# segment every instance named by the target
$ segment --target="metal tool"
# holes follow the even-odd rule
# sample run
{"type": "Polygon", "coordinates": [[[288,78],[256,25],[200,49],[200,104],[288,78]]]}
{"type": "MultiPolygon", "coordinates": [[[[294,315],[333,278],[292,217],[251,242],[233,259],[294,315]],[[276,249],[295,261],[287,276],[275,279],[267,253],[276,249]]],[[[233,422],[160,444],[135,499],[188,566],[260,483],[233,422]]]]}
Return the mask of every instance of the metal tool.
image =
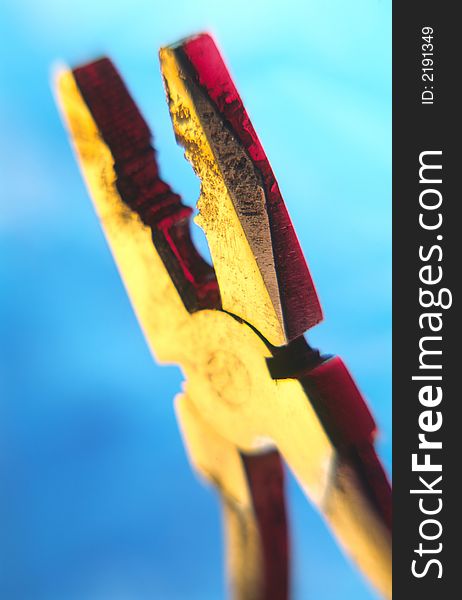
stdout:
{"type": "Polygon", "coordinates": [[[175,399],[176,411],[190,459],[198,472],[218,489],[223,504],[231,597],[241,600],[283,600],[289,597],[289,549],[282,462],[287,464],[306,494],[326,520],[340,545],[383,596],[391,598],[391,488],[374,448],[375,424],[361,395],[341,359],[323,355],[309,346],[303,334],[322,319],[320,304],[305,261],[268,160],[213,39],[204,33],[160,50],[160,62],[175,135],[201,182],[196,222],[205,231],[214,267],[206,263],[195,249],[190,234],[191,210],[159,176],[151,133],[114,66],[105,58],[78,68],[61,72],[56,80],[58,98],[84,176],[109,243],[149,345],[158,362],[179,364],[185,377],[182,393],[175,399]]]}

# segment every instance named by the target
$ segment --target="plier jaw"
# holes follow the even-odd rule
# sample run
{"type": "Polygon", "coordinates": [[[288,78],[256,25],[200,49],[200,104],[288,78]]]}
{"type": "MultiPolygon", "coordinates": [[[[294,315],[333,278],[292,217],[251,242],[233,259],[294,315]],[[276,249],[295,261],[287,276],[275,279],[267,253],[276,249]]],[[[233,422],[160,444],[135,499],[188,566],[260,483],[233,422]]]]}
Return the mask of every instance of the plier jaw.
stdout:
{"type": "Polygon", "coordinates": [[[233,82],[214,41],[208,34],[202,34],[160,50],[160,60],[172,121],[177,139],[185,149],[186,155],[201,180],[201,195],[198,202],[199,214],[197,221],[205,231],[220,289],[223,309],[245,320],[273,345],[281,346],[298,337],[322,319],[322,311],[309,271],[269,162],[233,82]]]}

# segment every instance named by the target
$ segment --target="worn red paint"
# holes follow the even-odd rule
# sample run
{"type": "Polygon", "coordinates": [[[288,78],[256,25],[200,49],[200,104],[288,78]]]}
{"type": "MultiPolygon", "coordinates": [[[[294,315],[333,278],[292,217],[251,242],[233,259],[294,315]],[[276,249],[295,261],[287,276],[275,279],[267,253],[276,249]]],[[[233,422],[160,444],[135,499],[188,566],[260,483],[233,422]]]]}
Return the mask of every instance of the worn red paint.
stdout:
{"type": "Polygon", "coordinates": [[[73,72],[75,80],[84,100],[87,105],[104,140],[113,155],[117,189],[123,201],[140,216],[141,220],[152,229],[153,241],[167,268],[186,306],[191,312],[205,308],[221,308],[218,286],[213,268],[205,262],[195,248],[190,235],[190,217],[193,209],[181,203],[181,198],[161,179],[152,142],[152,134],[116,69],[109,59],[104,58],[87,65],[77,68],[73,72]]]}
{"type": "Polygon", "coordinates": [[[287,600],[289,596],[289,550],[288,527],[285,503],[284,476],[283,465],[279,454],[276,450],[257,455],[242,455],[242,458],[251,492],[254,510],[260,536],[263,562],[263,584],[259,596],[254,600],[287,600]]]}
{"type": "Polygon", "coordinates": [[[322,320],[322,309],[309,271],[274,175],[268,160],[225,64],[213,39],[206,33],[186,40],[178,49],[184,52],[196,77],[196,81],[210,99],[247,152],[261,175],[266,195],[275,263],[285,318],[285,325],[288,339],[293,339],[299,336],[322,320]]]}

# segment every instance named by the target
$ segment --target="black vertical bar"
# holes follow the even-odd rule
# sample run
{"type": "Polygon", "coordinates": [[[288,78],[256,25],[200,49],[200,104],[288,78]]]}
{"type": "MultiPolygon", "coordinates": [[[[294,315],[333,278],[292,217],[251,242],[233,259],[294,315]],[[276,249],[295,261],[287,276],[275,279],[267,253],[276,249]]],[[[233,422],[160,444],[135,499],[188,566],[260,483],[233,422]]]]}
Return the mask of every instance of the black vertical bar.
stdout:
{"type": "Polygon", "coordinates": [[[396,600],[436,598],[440,600],[462,597],[459,580],[462,574],[460,563],[462,487],[460,472],[462,432],[460,414],[462,399],[457,380],[462,368],[458,339],[462,329],[459,305],[462,252],[461,209],[462,195],[458,185],[461,171],[459,99],[461,71],[459,67],[461,28],[454,3],[421,0],[412,2],[394,2],[393,15],[393,378],[394,459],[393,480],[394,487],[393,596],[396,600]],[[442,443],[442,449],[420,447],[428,442],[442,443]],[[428,460],[431,470],[441,465],[441,470],[417,471],[428,460]],[[420,159],[423,163],[443,168],[424,168],[419,178],[420,159]],[[432,305],[432,293],[436,303],[439,297],[445,307],[432,305]],[[425,354],[428,349],[442,354],[425,354]],[[417,462],[413,470],[413,453],[417,462]]]}

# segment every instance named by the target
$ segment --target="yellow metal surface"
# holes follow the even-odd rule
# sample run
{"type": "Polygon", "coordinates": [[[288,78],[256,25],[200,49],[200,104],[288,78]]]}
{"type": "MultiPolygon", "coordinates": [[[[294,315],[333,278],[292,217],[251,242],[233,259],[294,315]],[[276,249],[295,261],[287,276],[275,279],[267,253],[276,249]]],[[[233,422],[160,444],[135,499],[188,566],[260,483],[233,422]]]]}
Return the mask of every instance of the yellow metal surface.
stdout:
{"type": "MultiPolygon", "coordinates": [[[[165,48],[160,51],[161,68],[166,86],[172,120],[177,139],[185,149],[185,155],[201,181],[201,191],[197,205],[199,212],[196,222],[205,232],[220,289],[224,309],[252,324],[272,345],[279,346],[287,343],[274,266],[269,227],[254,228],[265,235],[259,246],[268,254],[262,258],[260,266],[236,210],[218,160],[219,150],[211,137],[206,135],[202,124],[201,113],[207,111],[212,117],[215,111],[203,97],[193,95],[182,76],[173,50],[165,48]]],[[[253,172],[253,180],[247,182],[245,192],[259,210],[260,221],[269,221],[265,209],[264,192],[253,172]]],[[[232,157],[238,160],[249,160],[242,148],[239,157],[232,157]]],[[[240,152],[236,144],[233,152],[240,152]]]]}
{"type": "Polygon", "coordinates": [[[204,422],[190,398],[184,394],[176,398],[176,413],[190,460],[200,475],[217,488],[221,496],[224,522],[227,568],[230,592],[235,600],[247,600],[259,597],[261,587],[262,563],[262,550],[250,493],[238,448],[215,432],[204,422]]]}
{"type": "Polygon", "coordinates": [[[80,165],[108,241],[150,348],[158,361],[179,364],[185,376],[184,393],[177,401],[178,416],[191,460],[199,472],[218,487],[224,500],[229,543],[230,569],[236,596],[241,600],[252,598],[250,590],[258,584],[260,551],[246,483],[237,451],[254,452],[276,446],[307,495],[324,516],[343,548],[357,563],[365,575],[385,597],[391,597],[391,538],[359,484],[354,469],[335,450],[301,385],[296,379],[273,380],[269,374],[266,360],[270,355],[268,346],[242,319],[248,320],[270,340],[284,343],[285,336],[274,295],[262,276],[235,211],[206,135],[196,114],[193,100],[179,77],[173,57],[166,49],[162,54],[162,69],[167,82],[175,131],[186,147],[186,156],[201,179],[200,222],[207,236],[225,307],[241,319],[220,310],[205,310],[189,314],[152,242],[151,232],[123,202],[116,188],[112,154],[102,139],[70,71],[62,72],[56,81],[60,106],[69,129],[80,165]]]}

